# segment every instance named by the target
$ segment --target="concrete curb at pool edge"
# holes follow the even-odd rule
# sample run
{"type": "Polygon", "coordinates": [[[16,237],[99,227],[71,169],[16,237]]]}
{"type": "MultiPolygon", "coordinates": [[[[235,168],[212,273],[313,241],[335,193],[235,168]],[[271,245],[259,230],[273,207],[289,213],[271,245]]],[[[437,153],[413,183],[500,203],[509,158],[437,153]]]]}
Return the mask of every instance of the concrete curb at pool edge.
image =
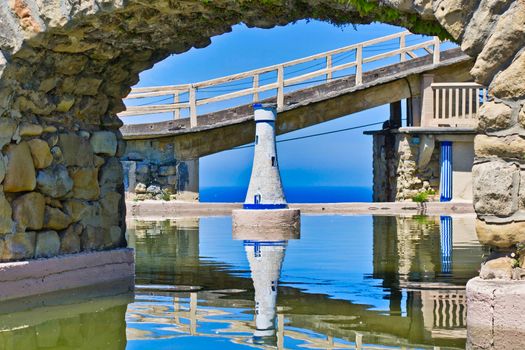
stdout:
{"type": "Polygon", "coordinates": [[[39,259],[15,262],[0,263],[0,301],[10,300],[71,289],[87,287],[103,283],[115,282],[115,290],[120,288],[120,292],[133,291],[135,269],[133,249],[124,248],[111,250],[64,255],[45,259],[39,259]]]}
{"type": "MultiPolygon", "coordinates": [[[[226,216],[231,215],[232,210],[238,209],[242,209],[242,203],[209,203],[174,201],[145,200],[140,202],[128,201],[126,203],[128,217],[157,218],[199,216],[226,216]]],[[[421,212],[421,208],[417,203],[411,202],[386,202],[382,203],[374,202],[369,203],[290,203],[289,208],[300,209],[302,214],[321,215],[416,215],[421,212]]],[[[427,202],[425,210],[426,215],[441,215],[474,214],[474,209],[471,202],[427,202]]]]}

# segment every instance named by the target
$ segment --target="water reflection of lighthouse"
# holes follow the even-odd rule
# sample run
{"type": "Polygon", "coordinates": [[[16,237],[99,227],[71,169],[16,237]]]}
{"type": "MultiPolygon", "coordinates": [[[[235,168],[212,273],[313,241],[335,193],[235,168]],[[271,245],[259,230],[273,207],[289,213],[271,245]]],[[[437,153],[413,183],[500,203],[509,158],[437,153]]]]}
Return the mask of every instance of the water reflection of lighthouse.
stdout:
{"type": "Polygon", "coordinates": [[[276,330],[276,307],[278,282],[287,244],[287,241],[259,241],[245,240],[244,245],[249,263],[255,291],[255,331],[253,337],[254,343],[274,345],[277,343],[276,330]]]}

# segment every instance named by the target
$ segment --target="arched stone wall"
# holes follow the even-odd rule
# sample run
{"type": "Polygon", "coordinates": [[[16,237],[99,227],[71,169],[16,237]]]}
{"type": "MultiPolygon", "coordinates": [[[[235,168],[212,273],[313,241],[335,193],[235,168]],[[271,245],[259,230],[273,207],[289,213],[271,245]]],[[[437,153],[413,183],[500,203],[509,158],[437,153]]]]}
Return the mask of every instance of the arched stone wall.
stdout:
{"type": "Polygon", "coordinates": [[[122,122],[115,115],[124,109],[122,98],[138,80],[138,74],[169,55],[208,45],[212,36],[228,32],[232,25],[243,22],[250,26],[272,27],[308,17],[339,23],[368,23],[375,20],[401,25],[414,31],[429,34],[449,35],[462,43],[463,50],[478,58],[472,74],[481,82],[492,82],[492,90],[496,101],[486,106],[482,121],[486,135],[480,136],[476,143],[478,161],[475,166],[476,210],[486,219],[479,224],[486,231],[491,218],[519,219],[521,204],[519,192],[521,143],[510,142],[520,139],[521,127],[519,113],[525,82],[519,74],[525,60],[517,54],[523,46],[523,25],[524,1],[472,0],[390,0],[373,2],[364,0],[268,0],[262,1],[208,0],[0,0],[0,144],[2,156],[0,162],[0,261],[19,260],[87,250],[111,249],[125,244],[123,236],[125,228],[122,171],[118,158],[125,150],[119,131],[122,122]],[[495,187],[486,185],[501,174],[505,174],[495,187]]]}

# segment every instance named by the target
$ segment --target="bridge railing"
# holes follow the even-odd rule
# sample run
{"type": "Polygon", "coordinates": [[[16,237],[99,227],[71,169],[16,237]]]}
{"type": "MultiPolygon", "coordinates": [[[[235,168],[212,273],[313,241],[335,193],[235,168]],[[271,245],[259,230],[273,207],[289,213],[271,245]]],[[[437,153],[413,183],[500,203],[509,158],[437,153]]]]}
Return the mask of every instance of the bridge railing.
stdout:
{"type": "Polygon", "coordinates": [[[488,97],[488,92],[487,88],[479,84],[471,82],[462,82],[460,83],[435,83],[431,84],[432,90],[433,108],[433,112],[429,118],[423,122],[424,126],[429,126],[433,127],[446,126],[456,127],[460,126],[469,127],[476,127],[478,122],[478,112],[481,105],[487,101],[488,97]]]}
{"type": "MultiPolygon", "coordinates": [[[[127,100],[166,96],[171,99],[171,103],[149,105],[128,106],[126,110],[118,115],[122,117],[144,115],[171,112],[175,120],[181,118],[181,110],[189,110],[190,123],[191,127],[197,126],[197,107],[212,103],[230,100],[251,95],[253,103],[259,101],[261,93],[272,92],[271,97],[275,97],[278,109],[282,109],[284,105],[285,88],[308,82],[315,78],[322,77],[317,83],[331,82],[335,73],[355,67],[355,86],[363,85],[363,73],[365,64],[397,56],[400,63],[418,57],[416,50],[423,50],[428,54],[433,55],[433,64],[440,63],[440,41],[437,37],[415,44],[407,45],[407,36],[415,35],[407,31],[397,33],[333,50],[275,65],[191,84],[138,88],[133,89],[126,99],[127,100]],[[197,98],[197,92],[201,89],[225,86],[223,85],[247,80],[251,81],[251,87],[244,87],[206,98],[197,98]],[[325,60],[324,67],[301,75],[285,78],[285,69],[291,67],[297,67],[302,64],[317,60],[325,60]],[[397,40],[397,48],[368,57],[363,56],[363,51],[368,47],[394,40],[397,40]],[[355,57],[354,61],[341,63],[333,57],[344,53],[352,53],[355,57]],[[276,80],[269,83],[264,83],[260,76],[268,74],[276,75],[276,80]],[[188,99],[182,102],[180,98],[182,94],[188,95],[188,99]]],[[[244,84],[236,84],[240,86],[244,84]]]]}

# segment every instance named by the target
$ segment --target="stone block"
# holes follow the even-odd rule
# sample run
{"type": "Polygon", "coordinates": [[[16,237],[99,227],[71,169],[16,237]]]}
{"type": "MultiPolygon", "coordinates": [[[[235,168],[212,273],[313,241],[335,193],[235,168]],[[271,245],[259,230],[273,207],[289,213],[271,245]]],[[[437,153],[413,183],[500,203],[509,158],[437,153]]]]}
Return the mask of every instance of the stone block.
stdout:
{"type": "Polygon", "coordinates": [[[71,217],[59,209],[48,206],[45,207],[44,223],[44,227],[53,230],[63,230],[67,228],[72,222],[71,217]]]}
{"type": "Polygon", "coordinates": [[[117,139],[115,133],[108,131],[97,131],[91,136],[90,141],[93,150],[96,154],[100,154],[112,157],[116,154],[118,144],[117,139]]]}
{"type": "Polygon", "coordinates": [[[45,198],[39,192],[30,192],[17,198],[12,202],[13,214],[13,218],[16,223],[16,227],[17,231],[22,232],[27,229],[34,230],[38,230],[42,229],[44,222],[45,198]]]}
{"type": "Polygon", "coordinates": [[[452,36],[456,40],[460,39],[464,31],[469,18],[476,7],[478,3],[474,0],[442,0],[440,1],[432,1],[434,13],[435,16],[439,22],[452,36]]]}
{"type": "Polygon", "coordinates": [[[100,190],[98,180],[98,169],[94,167],[90,168],[69,168],[69,174],[73,181],[73,197],[78,199],[89,200],[95,200],[99,198],[100,190]]]}
{"type": "Polygon", "coordinates": [[[109,234],[111,243],[113,247],[121,247],[124,236],[121,227],[117,226],[112,226],[110,229],[109,234]]]}
{"type": "Polygon", "coordinates": [[[76,99],[72,96],[67,94],[65,94],[61,96],[60,95],[60,99],[57,104],[56,110],[63,113],[68,112],[75,103],[76,99]]]}
{"type": "Polygon", "coordinates": [[[24,137],[40,136],[43,132],[43,128],[41,125],[37,124],[25,123],[21,123],[19,126],[19,135],[24,137]]]}
{"type": "MultiPolygon", "coordinates": [[[[479,82],[484,84],[488,84],[496,73],[525,45],[525,3],[516,0],[511,7],[502,15],[498,18],[491,35],[485,43],[481,52],[477,57],[475,64],[471,71],[471,75],[479,82]]],[[[512,78],[512,80],[521,78],[518,76],[508,76],[512,78]]]]}
{"type": "Polygon", "coordinates": [[[495,279],[512,280],[512,272],[514,264],[514,260],[508,257],[500,257],[502,258],[493,259],[488,261],[481,265],[480,276],[481,279],[495,279]]]}
{"type": "Polygon", "coordinates": [[[102,197],[100,201],[102,220],[103,226],[107,227],[119,224],[120,216],[119,210],[120,208],[120,201],[122,197],[119,193],[113,192],[108,192],[102,197]]]}
{"type": "Polygon", "coordinates": [[[93,166],[93,157],[94,155],[89,140],[81,137],[73,133],[61,133],[59,136],[58,144],[62,152],[63,159],[67,166],[89,167],[93,166]]]}
{"type": "Polygon", "coordinates": [[[475,155],[478,157],[494,157],[525,160],[525,140],[518,135],[513,135],[502,137],[482,135],[478,134],[474,140],[475,155]]]}
{"type": "Polygon", "coordinates": [[[77,95],[81,95],[94,96],[98,94],[98,91],[102,81],[101,79],[85,77],[83,77],[79,79],[76,79],[76,83],[74,89],[74,93],[77,95]]]}
{"type": "Polygon", "coordinates": [[[110,244],[109,237],[106,237],[104,229],[100,227],[90,226],[92,225],[87,225],[84,229],[82,233],[81,238],[82,251],[88,251],[99,250],[103,249],[110,244]]]}
{"type": "Polygon", "coordinates": [[[486,223],[484,220],[476,219],[476,231],[479,242],[482,244],[494,247],[509,248],[520,242],[525,242],[525,222],[495,223],[486,223]]]}
{"type": "Polygon", "coordinates": [[[4,182],[4,192],[22,192],[35,190],[36,184],[36,177],[34,165],[29,146],[28,146],[27,142],[22,142],[18,145],[10,144],[7,149],[7,156],[8,160],[4,182]]]}
{"type": "MultiPolygon", "coordinates": [[[[490,86],[490,93],[499,98],[504,99],[517,99],[525,97],[525,77],[523,73],[525,70],[525,52],[518,56],[518,58],[511,63],[511,65],[495,77],[490,86]]],[[[525,37],[525,33],[521,34],[525,37]]]]}
{"type": "Polygon", "coordinates": [[[49,145],[46,141],[39,139],[33,139],[28,142],[28,146],[29,145],[34,165],[36,169],[42,169],[50,166],[53,160],[53,157],[50,151],[49,145]]]}
{"type": "Polygon", "coordinates": [[[481,106],[478,114],[479,122],[478,126],[479,130],[484,131],[494,131],[506,129],[511,126],[511,119],[512,109],[508,106],[503,103],[497,103],[493,101],[488,101],[481,106]]]}
{"type": "Polygon", "coordinates": [[[106,163],[100,168],[99,177],[99,182],[101,189],[101,194],[109,192],[115,191],[122,186],[124,179],[123,169],[122,165],[118,159],[114,157],[107,159],[106,163]]]}
{"type": "Polygon", "coordinates": [[[491,161],[489,162],[474,165],[472,171],[474,194],[474,205],[476,213],[488,215],[509,216],[518,210],[518,196],[520,171],[517,165],[500,161],[491,161]]]}
{"type": "Polygon", "coordinates": [[[484,44],[490,35],[493,28],[499,17],[508,7],[511,1],[507,0],[481,0],[477,9],[468,23],[462,40],[461,47],[462,51],[466,52],[472,56],[474,56],[481,52],[484,44]]]}
{"type": "Polygon", "coordinates": [[[74,184],[68,173],[67,169],[64,165],[58,164],[39,171],[37,177],[38,190],[42,193],[50,197],[55,198],[61,198],[65,196],[72,190],[74,184]]]}
{"type": "Polygon", "coordinates": [[[17,128],[18,124],[15,120],[8,118],[0,117],[0,150],[5,145],[10,143],[15,132],[17,128]]]}
{"type": "Polygon", "coordinates": [[[35,258],[47,258],[59,255],[60,244],[60,240],[57,232],[53,231],[46,231],[44,232],[38,232],[36,235],[36,239],[35,258]]]}
{"type": "Polygon", "coordinates": [[[83,217],[84,217],[86,213],[90,212],[92,208],[88,203],[82,200],[76,199],[69,199],[63,203],[63,207],[65,211],[71,218],[73,222],[77,222],[83,217]]]}
{"type": "Polygon", "coordinates": [[[2,186],[0,186],[0,238],[4,234],[13,232],[14,223],[11,219],[12,215],[12,209],[10,203],[6,199],[4,194],[2,190],[2,186]]]}
{"type": "Polygon", "coordinates": [[[35,244],[36,236],[35,232],[20,232],[16,233],[5,235],[4,240],[5,243],[4,248],[4,252],[1,261],[9,261],[26,259],[30,259],[34,257],[35,249],[35,244]]]}
{"type": "Polygon", "coordinates": [[[138,194],[142,194],[147,193],[147,186],[143,183],[138,183],[135,187],[134,191],[138,194]]]}
{"type": "Polygon", "coordinates": [[[60,240],[60,254],[70,254],[80,252],[81,248],[81,243],[80,238],[83,229],[81,224],[74,224],[69,227],[64,231],[59,234],[60,240]]]}

